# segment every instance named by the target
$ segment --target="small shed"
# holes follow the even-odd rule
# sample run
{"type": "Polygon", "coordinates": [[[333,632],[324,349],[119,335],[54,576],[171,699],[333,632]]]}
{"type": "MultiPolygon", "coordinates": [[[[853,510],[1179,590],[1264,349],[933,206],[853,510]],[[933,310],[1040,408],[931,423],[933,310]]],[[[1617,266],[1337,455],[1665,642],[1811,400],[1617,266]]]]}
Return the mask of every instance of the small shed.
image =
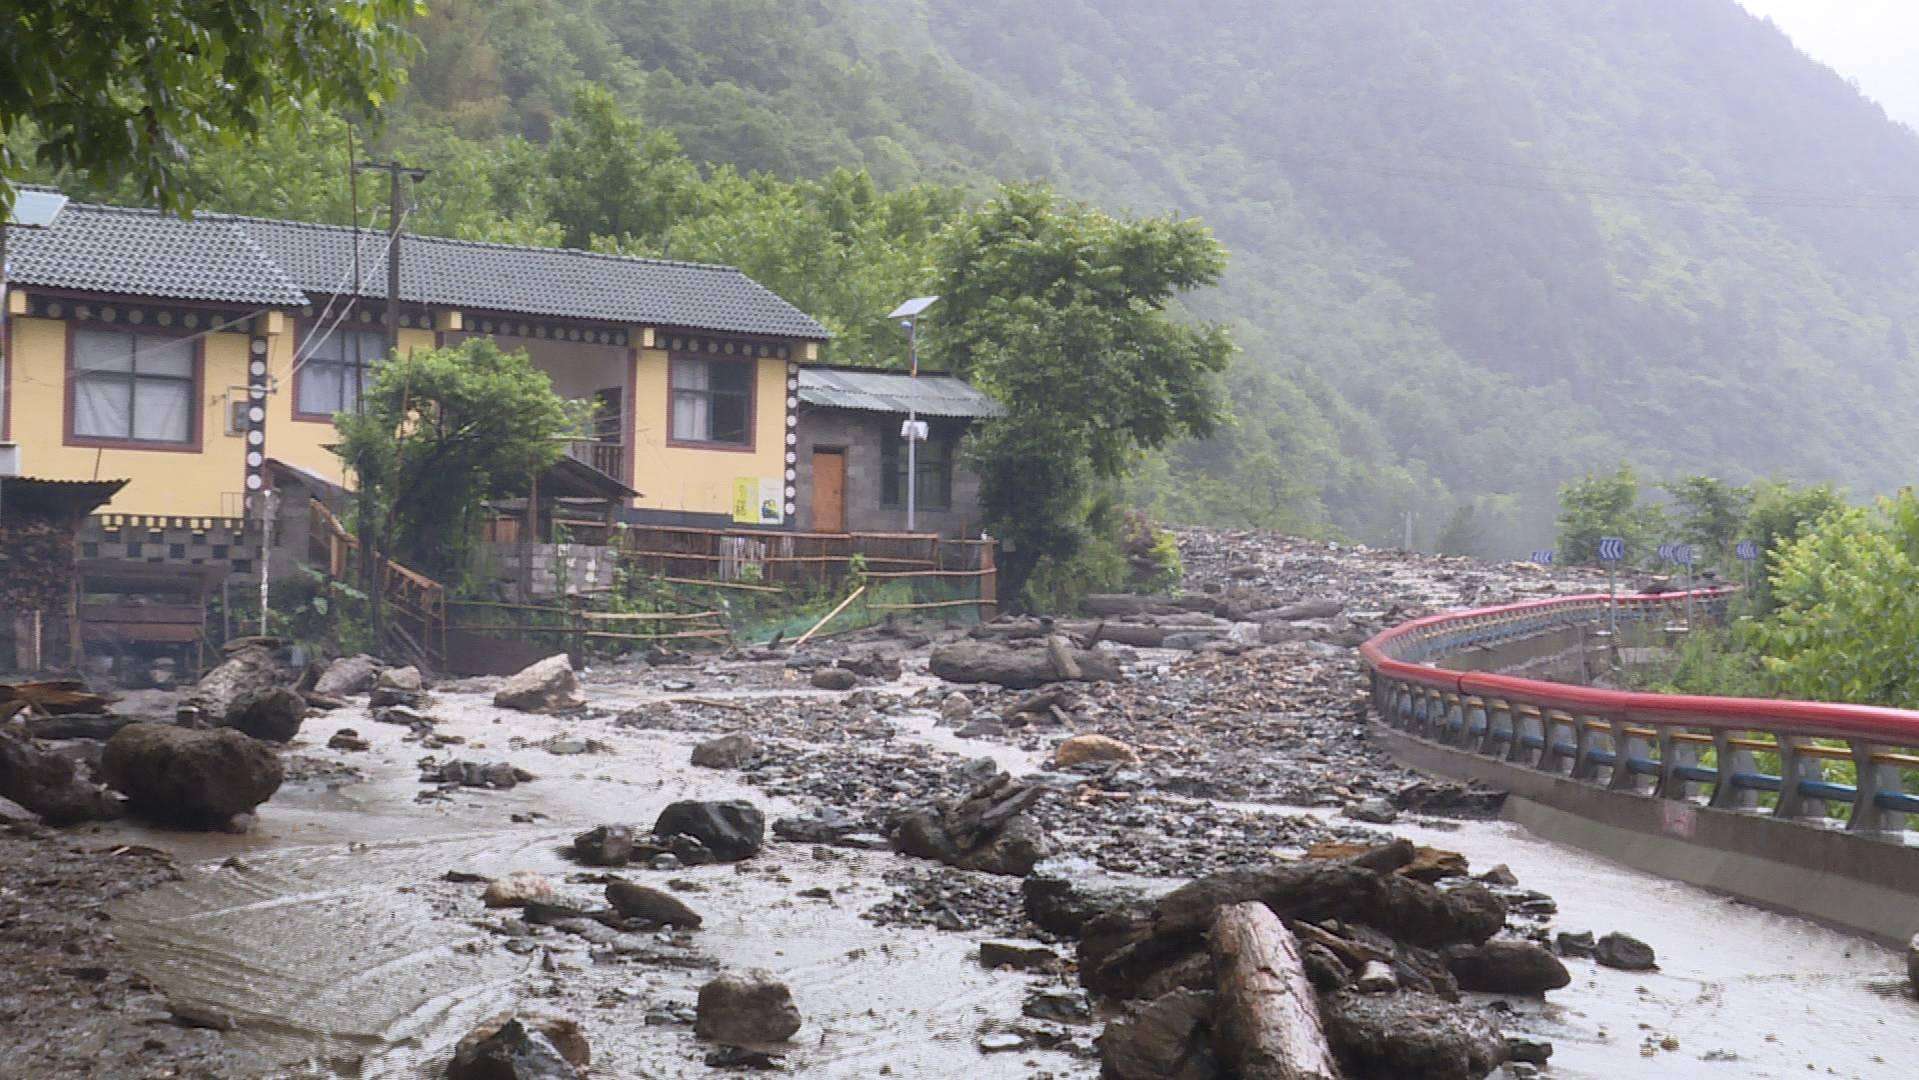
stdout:
{"type": "Polygon", "coordinates": [[[0,475],[0,614],[0,661],[10,661],[13,670],[36,671],[58,663],[76,667],[80,658],[78,534],[87,517],[125,487],[127,480],[69,481],[0,475]]]}
{"type": "Polygon", "coordinates": [[[979,478],[964,466],[961,455],[964,436],[975,422],[1001,414],[1001,407],[990,396],[953,376],[807,366],[799,372],[795,453],[796,523],[800,530],[818,532],[905,532],[908,458],[902,429],[910,413],[927,425],[926,439],[919,444],[916,465],[916,530],[951,537],[973,536],[980,529],[979,478]]]}

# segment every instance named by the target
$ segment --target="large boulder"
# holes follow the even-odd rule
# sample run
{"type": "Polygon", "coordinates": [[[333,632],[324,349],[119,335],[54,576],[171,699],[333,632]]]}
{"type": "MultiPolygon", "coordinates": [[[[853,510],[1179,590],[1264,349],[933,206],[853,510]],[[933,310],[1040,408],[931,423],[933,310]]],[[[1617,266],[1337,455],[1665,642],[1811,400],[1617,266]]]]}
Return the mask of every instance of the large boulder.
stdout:
{"type": "Polygon", "coordinates": [[[695,1032],[701,1038],[728,1044],[747,1045],[781,1042],[790,1038],[801,1026],[802,1020],[788,987],[763,970],[756,969],[743,972],[722,974],[701,987],[697,998],[695,1032]]]}
{"type": "Polygon", "coordinates": [[[581,861],[589,865],[612,867],[624,866],[631,861],[634,851],[634,836],[630,826],[609,824],[597,826],[576,836],[573,843],[573,853],[581,861]]]}
{"type": "Polygon", "coordinates": [[[319,677],[314,686],[314,692],[323,696],[337,698],[369,692],[374,687],[382,669],[381,661],[364,653],[334,660],[319,677]]]}
{"type": "Polygon", "coordinates": [[[1403,1080],[1414,1076],[1426,1080],[1479,1080],[1505,1061],[1507,1050],[1501,1035],[1486,1013],[1470,1005],[1452,1003],[1426,993],[1362,994],[1345,991],[1321,996],[1320,1006],[1325,1034],[1349,1080],[1403,1080]]]}
{"type": "Polygon", "coordinates": [[[31,740],[0,729],[0,798],[12,800],[50,824],[63,825],[115,817],[119,812],[119,802],[111,793],[80,778],[71,759],[39,749],[31,740]]]}
{"type": "Polygon", "coordinates": [[[196,827],[216,827],[270,799],[284,779],[283,765],[267,745],[234,729],[199,730],[152,724],[131,724],[107,741],[102,758],[102,777],[110,786],[126,795],[133,811],[159,820],[196,827]]]}
{"type": "Polygon", "coordinates": [[[531,904],[554,904],[560,902],[560,895],[551,881],[534,871],[518,870],[489,882],[482,895],[482,903],[489,908],[525,907],[531,904]]]}
{"type": "Polygon", "coordinates": [[[663,837],[682,835],[695,839],[721,861],[735,861],[755,855],[764,843],[765,823],[763,814],[750,803],[743,800],[710,801],[686,800],[671,804],[662,811],[654,826],[655,835],[663,837]]]}
{"type": "Polygon", "coordinates": [[[225,660],[206,674],[181,700],[182,711],[194,711],[216,722],[223,720],[235,700],[246,692],[290,685],[296,681],[298,673],[281,661],[277,640],[265,638],[247,638],[228,643],[225,660]]]}
{"type": "Polygon", "coordinates": [[[1036,641],[997,642],[967,638],[937,646],[929,655],[929,670],[941,678],[954,683],[991,683],[1014,689],[1028,689],[1060,681],[1116,681],[1121,677],[1117,660],[1108,653],[1065,646],[1053,648],[1036,641]]]}
{"type": "Polygon", "coordinates": [[[1512,939],[1495,939],[1476,946],[1459,946],[1447,951],[1447,967],[1462,990],[1521,995],[1535,995],[1567,986],[1572,978],[1564,965],[1547,947],[1531,941],[1512,939]]]}
{"type": "Polygon", "coordinates": [[[585,703],[569,659],[565,654],[555,654],[535,663],[511,677],[495,694],[493,704],[498,707],[530,712],[549,713],[568,711],[582,707],[585,703]]]}
{"type": "Polygon", "coordinates": [[[257,739],[283,743],[291,741],[298,733],[307,711],[307,704],[303,696],[291,688],[280,687],[246,689],[232,700],[224,717],[224,725],[257,739]]]}
{"type": "Polygon", "coordinates": [[[536,1022],[529,1024],[516,1018],[505,1021],[483,1024],[460,1041],[447,1067],[446,1080],[576,1080],[580,1075],[575,1066],[585,1067],[586,1045],[576,1026],[564,1021],[569,1038],[563,1037],[559,1043],[536,1022]],[[569,1049],[572,1056],[581,1060],[569,1060],[569,1049]]]}

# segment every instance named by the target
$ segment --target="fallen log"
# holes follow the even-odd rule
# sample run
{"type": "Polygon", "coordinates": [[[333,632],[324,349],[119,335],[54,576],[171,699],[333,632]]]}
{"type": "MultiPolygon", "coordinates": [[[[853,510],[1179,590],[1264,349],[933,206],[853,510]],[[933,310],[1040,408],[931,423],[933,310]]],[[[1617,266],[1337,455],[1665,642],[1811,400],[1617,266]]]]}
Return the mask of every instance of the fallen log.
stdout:
{"type": "Polygon", "coordinates": [[[1208,939],[1215,970],[1214,1050],[1218,1057],[1239,1080],[1334,1080],[1339,1074],[1320,1024],[1316,996],[1306,977],[1295,938],[1265,904],[1253,901],[1221,907],[1208,939]]]}

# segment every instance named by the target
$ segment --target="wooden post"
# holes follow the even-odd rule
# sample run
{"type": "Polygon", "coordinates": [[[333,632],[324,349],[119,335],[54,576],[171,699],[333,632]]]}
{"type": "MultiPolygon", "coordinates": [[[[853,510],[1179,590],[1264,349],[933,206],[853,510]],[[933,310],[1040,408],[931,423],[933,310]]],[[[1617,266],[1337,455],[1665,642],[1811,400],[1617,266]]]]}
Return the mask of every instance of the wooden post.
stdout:
{"type": "Polygon", "coordinates": [[[979,546],[981,564],[979,569],[986,572],[979,578],[979,618],[981,622],[989,622],[997,615],[997,573],[995,557],[996,543],[989,540],[979,546]]]}
{"type": "Polygon", "coordinates": [[[794,648],[797,649],[802,646],[822,628],[865,592],[867,586],[861,585],[830,612],[821,619],[794,643],[794,648]]]}
{"type": "Polygon", "coordinates": [[[1255,900],[1219,908],[1210,936],[1217,993],[1215,1012],[1215,1050],[1232,1074],[1244,1080],[1335,1080],[1339,1074],[1321,1027],[1315,994],[1304,972],[1296,940],[1271,910],[1255,900]]]}

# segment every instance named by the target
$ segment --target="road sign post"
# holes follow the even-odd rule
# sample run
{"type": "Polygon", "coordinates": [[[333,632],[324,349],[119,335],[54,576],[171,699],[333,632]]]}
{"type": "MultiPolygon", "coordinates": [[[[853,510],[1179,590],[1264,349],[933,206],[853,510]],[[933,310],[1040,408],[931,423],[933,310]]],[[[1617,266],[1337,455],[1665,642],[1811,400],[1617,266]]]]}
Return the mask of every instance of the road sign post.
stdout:
{"type": "Polygon", "coordinates": [[[1606,567],[1608,575],[1609,615],[1609,630],[1613,637],[1615,650],[1617,646],[1617,597],[1615,567],[1625,557],[1625,542],[1623,538],[1602,536],[1597,543],[1597,554],[1600,560],[1606,567]]]}

